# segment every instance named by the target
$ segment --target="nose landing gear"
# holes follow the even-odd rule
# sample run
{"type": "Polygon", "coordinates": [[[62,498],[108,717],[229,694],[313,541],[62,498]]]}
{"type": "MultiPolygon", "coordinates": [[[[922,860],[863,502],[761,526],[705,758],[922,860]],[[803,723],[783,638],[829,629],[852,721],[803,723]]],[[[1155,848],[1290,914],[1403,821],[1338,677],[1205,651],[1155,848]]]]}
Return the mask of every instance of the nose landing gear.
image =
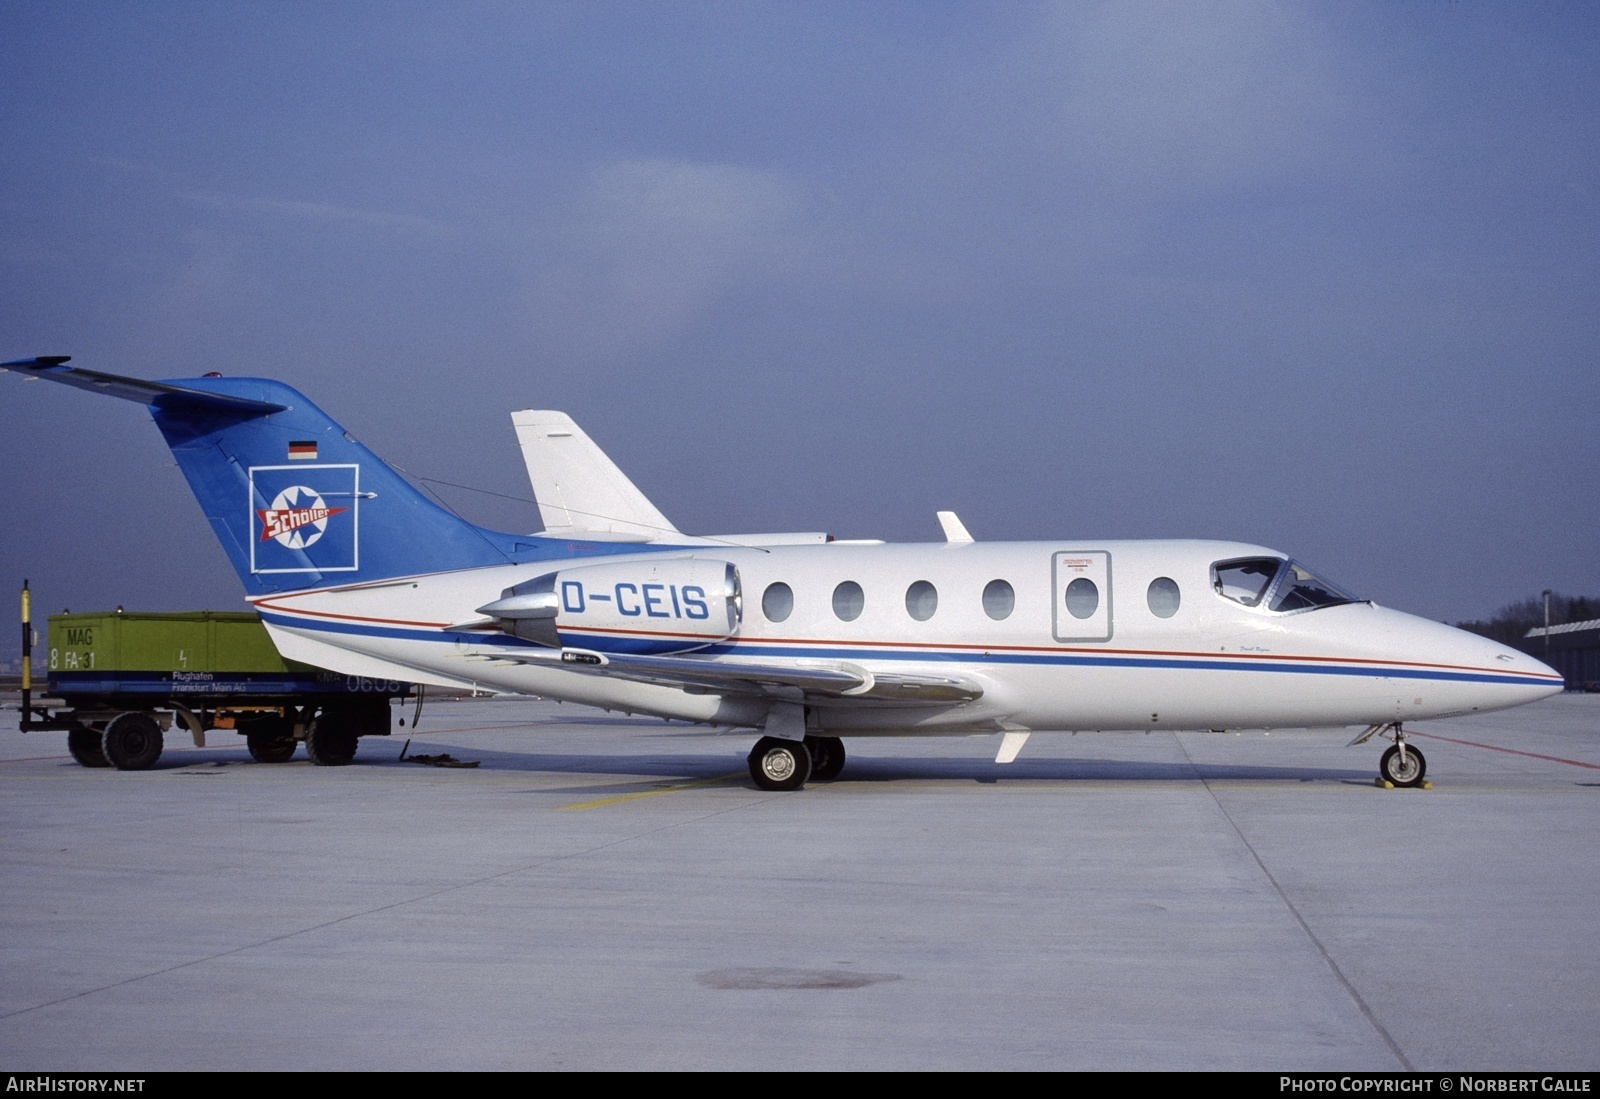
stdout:
{"type": "Polygon", "coordinates": [[[1422,784],[1426,766],[1422,753],[1401,739],[1386,750],[1380,760],[1380,773],[1385,780],[1398,787],[1414,787],[1422,784]]]}
{"type": "Polygon", "coordinates": [[[1396,787],[1426,787],[1424,780],[1426,762],[1423,754],[1406,740],[1404,730],[1399,722],[1372,724],[1351,742],[1351,746],[1359,745],[1378,735],[1396,742],[1384,752],[1380,760],[1380,783],[1396,787]]]}

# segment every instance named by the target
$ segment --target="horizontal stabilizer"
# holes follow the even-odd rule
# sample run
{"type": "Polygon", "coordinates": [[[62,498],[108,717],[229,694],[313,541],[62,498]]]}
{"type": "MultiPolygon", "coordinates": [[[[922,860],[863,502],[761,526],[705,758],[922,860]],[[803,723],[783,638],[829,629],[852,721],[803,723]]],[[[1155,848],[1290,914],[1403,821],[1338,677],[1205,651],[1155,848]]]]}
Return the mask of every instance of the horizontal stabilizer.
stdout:
{"type": "Polygon", "coordinates": [[[66,366],[69,356],[49,356],[0,363],[0,370],[10,370],[92,392],[163,409],[195,408],[234,413],[249,417],[265,415],[286,410],[284,405],[195,389],[66,366]]]}

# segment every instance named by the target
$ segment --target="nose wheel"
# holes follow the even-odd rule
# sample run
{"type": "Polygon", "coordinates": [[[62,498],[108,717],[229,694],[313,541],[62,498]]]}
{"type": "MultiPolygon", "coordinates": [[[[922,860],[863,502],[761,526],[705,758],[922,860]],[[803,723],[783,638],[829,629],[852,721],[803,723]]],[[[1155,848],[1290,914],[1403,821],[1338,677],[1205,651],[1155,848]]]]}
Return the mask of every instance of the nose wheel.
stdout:
{"type": "Polygon", "coordinates": [[[1421,752],[1402,741],[1385,750],[1380,761],[1380,773],[1384,779],[1397,787],[1415,787],[1422,783],[1426,768],[1425,760],[1421,752]]]}
{"type": "Polygon", "coordinates": [[[1380,760],[1380,780],[1396,787],[1417,787],[1423,785],[1426,768],[1426,762],[1422,752],[1408,742],[1400,722],[1372,725],[1351,742],[1352,746],[1364,743],[1375,735],[1394,740],[1394,744],[1385,750],[1380,760]]]}

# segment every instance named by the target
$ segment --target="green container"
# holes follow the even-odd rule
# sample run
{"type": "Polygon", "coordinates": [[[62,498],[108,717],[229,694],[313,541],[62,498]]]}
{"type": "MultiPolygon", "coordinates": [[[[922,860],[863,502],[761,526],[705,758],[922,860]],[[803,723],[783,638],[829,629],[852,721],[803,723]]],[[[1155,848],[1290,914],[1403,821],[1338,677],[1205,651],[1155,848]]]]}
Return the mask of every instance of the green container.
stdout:
{"type": "Polygon", "coordinates": [[[48,617],[47,668],[51,674],[86,672],[151,672],[278,673],[309,670],[307,665],[283,660],[256,614],[249,612],[196,611],[161,613],[151,612],[56,614],[48,617]]]}

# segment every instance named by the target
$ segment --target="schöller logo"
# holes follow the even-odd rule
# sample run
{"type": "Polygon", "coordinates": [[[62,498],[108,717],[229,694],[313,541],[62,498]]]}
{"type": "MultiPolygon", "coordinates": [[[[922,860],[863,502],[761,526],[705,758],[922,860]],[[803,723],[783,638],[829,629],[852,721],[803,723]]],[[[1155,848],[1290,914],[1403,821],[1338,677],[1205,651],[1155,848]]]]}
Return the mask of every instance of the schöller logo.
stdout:
{"type": "Polygon", "coordinates": [[[249,540],[250,571],[258,574],[356,571],[358,567],[359,468],[356,464],[314,465],[298,462],[293,465],[249,467],[251,536],[249,540]]]}
{"type": "Polygon", "coordinates": [[[351,510],[346,507],[329,508],[316,490],[298,485],[289,487],[278,493],[269,509],[258,509],[257,513],[262,527],[261,540],[274,539],[281,545],[294,549],[306,548],[320,539],[327,528],[329,517],[351,510]]]}

